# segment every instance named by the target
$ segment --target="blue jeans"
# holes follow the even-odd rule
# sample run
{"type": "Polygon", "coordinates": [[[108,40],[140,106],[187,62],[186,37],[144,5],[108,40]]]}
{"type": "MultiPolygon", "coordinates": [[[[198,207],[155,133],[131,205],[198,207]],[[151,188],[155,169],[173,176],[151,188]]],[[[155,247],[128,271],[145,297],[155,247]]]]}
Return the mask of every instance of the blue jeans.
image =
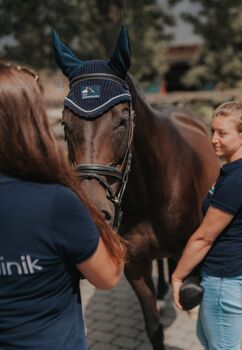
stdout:
{"type": "Polygon", "coordinates": [[[204,294],[200,307],[197,325],[197,335],[201,343],[206,350],[240,350],[240,342],[242,334],[242,276],[236,277],[228,277],[222,278],[210,276],[202,272],[201,279],[201,284],[204,289],[204,294]]]}

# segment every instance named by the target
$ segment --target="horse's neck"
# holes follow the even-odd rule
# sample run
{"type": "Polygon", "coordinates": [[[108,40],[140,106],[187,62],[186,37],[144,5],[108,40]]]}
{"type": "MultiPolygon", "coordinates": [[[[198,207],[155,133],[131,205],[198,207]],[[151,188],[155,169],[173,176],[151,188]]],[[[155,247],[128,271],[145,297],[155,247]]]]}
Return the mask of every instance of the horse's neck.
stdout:
{"type": "Polygon", "coordinates": [[[133,108],[136,114],[135,119],[134,147],[134,156],[144,163],[146,163],[146,167],[149,167],[149,162],[151,162],[151,168],[153,168],[154,162],[158,161],[160,165],[162,161],[166,162],[167,156],[167,145],[169,148],[169,143],[167,140],[172,132],[172,122],[159,111],[154,110],[146,101],[144,95],[135,84],[133,80],[129,77],[129,84],[132,96],[133,108]],[[159,161],[154,159],[158,157],[159,161]]]}
{"type": "Polygon", "coordinates": [[[132,203],[134,208],[138,209],[136,215],[146,215],[155,201],[157,200],[162,201],[164,196],[164,189],[167,183],[167,169],[169,165],[171,154],[170,147],[174,140],[171,139],[173,133],[171,121],[167,118],[159,111],[155,111],[145,100],[144,96],[138,91],[132,80],[130,83],[133,105],[136,114],[135,119],[135,126],[133,150],[133,158],[130,177],[128,183],[128,187],[126,193],[126,199],[128,204],[132,203]]]}

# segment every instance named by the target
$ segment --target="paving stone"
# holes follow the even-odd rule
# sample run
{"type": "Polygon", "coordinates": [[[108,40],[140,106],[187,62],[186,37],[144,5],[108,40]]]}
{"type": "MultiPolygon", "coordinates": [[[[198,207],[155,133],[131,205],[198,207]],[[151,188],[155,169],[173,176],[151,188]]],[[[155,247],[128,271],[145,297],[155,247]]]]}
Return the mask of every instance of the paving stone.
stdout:
{"type": "Polygon", "coordinates": [[[139,333],[135,328],[122,326],[120,327],[116,327],[113,331],[113,333],[117,334],[118,336],[122,335],[120,336],[126,336],[130,338],[134,338],[135,339],[139,333]]]}
{"type": "Polygon", "coordinates": [[[139,348],[139,350],[153,350],[152,346],[148,343],[143,343],[139,348]]]}
{"type": "Polygon", "coordinates": [[[144,317],[142,313],[141,314],[141,309],[140,312],[137,312],[133,313],[133,319],[134,317],[137,321],[141,322],[144,322],[144,317]]]}
{"type": "Polygon", "coordinates": [[[114,324],[115,324],[119,326],[121,325],[128,326],[132,326],[136,328],[137,330],[137,320],[131,317],[124,316],[120,316],[113,320],[114,324]]]}
{"type": "MultiPolygon", "coordinates": [[[[189,347],[193,350],[204,350],[204,348],[200,343],[199,341],[199,345],[196,341],[195,345],[193,342],[190,346],[192,347],[189,347]]],[[[242,349],[241,347],[240,349],[242,349]]]]}
{"type": "Polygon", "coordinates": [[[123,347],[127,348],[125,349],[130,349],[134,350],[136,347],[140,346],[140,343],[136,340],[131,338],[125,337],[119,337],[113,341],[113,344],[116,345],[123,347]]]}
{"type": "Polygon", "coordinates": [[[97,343],[90,347],[90,350],[120,350],[120,347],[119,346],[115,346],[115,345],[103,342],[99,342],[101,343],[97,343]]]}
{"type": "Polygon", "coordinates": [[[199,343],[198,345],[195,341],[195,343],[191,343],[191,349],[194,350],[204,350],[204,349],[199,343]]]}
{"type": "Polygon", "coordinates": [[[145,342],[149,342],[148,336],[147,335],[145,331],[144,332],[140,332],[138,336],[138,339],[141,341],[145,342]]]}
{"type": "Polygon", "coordinates": [[[94,340],[98,342],[108,342],[108,343],[112,341],[115,337],[115,335],[111,332],[98,331],[100,330],[93,332],[92,333],[90,336],[88,334],[88,339],[92,340],[92,341],[94,340]]]}
{"type": "MultiPolygon", "coordinates": [[[[117,298],[119,299],[114,299],[111,304],[112,307],[116,309],[120,309],[119,310],[125,307],[126,308],[132,309],[133,313],[134,312],[136,311],[134,307],[134,301],[129,299],[123,299],[117,298]]],[[[139,309],[138,311],[140,311],[139,309]]]]}
{"type": "Polygon", "coordinates": [[[105,303],[100,301],[99,303],[93,304],[89,306],[89,310],[87,311],[92,312],[110,312],[112,309],[112,305],[109,304],[111,303],[105,303]]]}
{"type": "Polygon", "coordinates": [[[126,317],[127,315],[131,313],[134,318],[137,319],[137,317],[141,316],[142,315],[137,315],[136,317],[135,312],[133,315],[132,310],[129,309],[131,308],[125,307],[122,308],[114,308],[113,312],[117,315],[119,316],[123,316],[126,317]]]}
{"type": "Polygon", "coordinates": [[[109,321],[111,322],[115,317],[115,315],[111,313],[97,312],[98,311],[93,312],[93,313],[88,311],[86,314],[86,318],[90,317],[94,322],[99,321],[109,321]]]}
{"type": "Polygon", "coordinates": [[[135,329],[139,330],[141,332],[146,333],[145,328],[144,322],[140,322],[139,320],[135,320],[135,324],[134,325],[135,329]]]}
{"type": "Polygon", "coordinates": [[[139,304],[137,300],[137,303],[133,303],[132,307],[132,311],[135,312],[140,313],[141,311],[141,307],[140,302],[139,304]]]}
{"type": "Polygon", "coordinates": [[[90,327],[92,330],[92,332],[95,332],[95,330],[99,330],[102,331],[109,332],[113,331],[117,327],[115,323],[111,322],[95,321],[97,322],[93,322],[91,327],[90,327]]]}

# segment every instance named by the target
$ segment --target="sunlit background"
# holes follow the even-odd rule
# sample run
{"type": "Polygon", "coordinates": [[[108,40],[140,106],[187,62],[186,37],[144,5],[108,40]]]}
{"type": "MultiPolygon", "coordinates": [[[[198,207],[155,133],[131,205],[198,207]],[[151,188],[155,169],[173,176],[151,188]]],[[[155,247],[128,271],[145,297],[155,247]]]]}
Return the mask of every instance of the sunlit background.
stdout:
{"type": "Polygon", "coordinates": [[[215,106],[225,100],[240,99],[242,76],[242,5],[240,0],[158,0],[44,0],[40,1],[30,0],[0,0],[0,58],[29,66],[38,71],[45,89],[50,115],[57,115],[68,88],[68,82],[57,68],[53,56],[50,30],[55,29],[61,38],[76,54],[81,60],[100,59],[108,59],[112,52],[122,23],[127,25],[131,43],[132,55],[131,74],[143,89],[150,103],[160,109],[166,104],[178,104],[192,109],[207,120],[215,106]]]}

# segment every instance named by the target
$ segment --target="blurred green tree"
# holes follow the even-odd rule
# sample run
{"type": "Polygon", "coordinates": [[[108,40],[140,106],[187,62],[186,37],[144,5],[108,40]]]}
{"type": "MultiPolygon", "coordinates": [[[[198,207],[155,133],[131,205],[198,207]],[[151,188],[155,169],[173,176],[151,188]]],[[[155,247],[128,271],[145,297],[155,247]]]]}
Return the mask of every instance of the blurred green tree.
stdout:
{"type": "Polygon", "coordinates": [[[165,57],[165,52],[168,44],[172,37],[166,29],[175,25],[175,19],[164,5],[162,8],[155,0],[141,0],[138,2],[135,0],[126,0],[126,12],[125,17],[128,25],[132,50],[132,72],[137,80],[145,82],[155,82],[158,84],[161,82],[162,78],[168,67],[165,57]]]}
{"type": "MultiPolygon", "coordinates": [[[[184,76],[183,81],[187,86],[194,86],[200,88],[209,84],[214,86],[227,87],[234,87],[238,81],[242,79],[242,2],[237,0],[189,0],[198,7],[198,13],[195,14],[187,12],[182,14],[183,19],[192,25],[196,34],[200,35],[203,39],[203,44],[200,50],[194,60],[191,70],[184,76]]],[[[170,0],[170,3],[176,3],[181,0],[170,0]]]]}
{"type": "Polygon", "coordinates": [[[126,23],[129,31],[132,51],[132,67],[131,71],[139,81],[161,80],[166,67],[163,54],[164,54],[165,43],[171,38],[165,32],[166,25],[174,25],[174,18],[169,14],[167,9],[158,5],[156,0],[142,0],[138,2],[133,0],[44,0],[38,1],[31,0],[27,1],[17,0],[0,0],[0,51],[2,57],[32,66],[37,69],[56,67],[53,57],[52,46],[50,38],[51,27],[55,29],[66,44],[71,47],[78,56],[83,60],[109,57],[114,47],[122,22],[126,23]]]}
{"type": "Polygon", "coordinates": [[[91,16],[95,13],[95,0],[82,1],[74,0],[45,0],[37,1],[31,0],[27,1],[15,0],[0,0],[0,20],[1,56],[13,60],[30,65],[36,68],[51,67],[55,67],[50,34],[53,27],[56,30],[64,41],[69,44],[81,54],[84,59],[89,57],[94,52],[102,49],[92,34],[90,27],[92,28],[91,16]]]}

